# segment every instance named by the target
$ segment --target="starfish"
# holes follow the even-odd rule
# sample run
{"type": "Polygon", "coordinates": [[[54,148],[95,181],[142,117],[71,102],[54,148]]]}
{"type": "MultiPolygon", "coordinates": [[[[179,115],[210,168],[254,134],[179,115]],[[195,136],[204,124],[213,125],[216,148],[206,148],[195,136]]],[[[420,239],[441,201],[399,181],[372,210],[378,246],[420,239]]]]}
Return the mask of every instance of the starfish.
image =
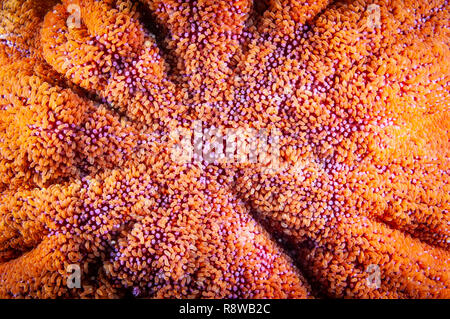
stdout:
{"type": "Polygon", "coordinates": [[[449,7],[447,1],[313,1],[291,0],[252,1],[110,0],[5,0],[0,13],[0,298],[118,298],[127,296],[159,298],[450,298],[449,163],[449,7]],[[71,281],[73,274],[78,274],[79,283],[71,281]]]}

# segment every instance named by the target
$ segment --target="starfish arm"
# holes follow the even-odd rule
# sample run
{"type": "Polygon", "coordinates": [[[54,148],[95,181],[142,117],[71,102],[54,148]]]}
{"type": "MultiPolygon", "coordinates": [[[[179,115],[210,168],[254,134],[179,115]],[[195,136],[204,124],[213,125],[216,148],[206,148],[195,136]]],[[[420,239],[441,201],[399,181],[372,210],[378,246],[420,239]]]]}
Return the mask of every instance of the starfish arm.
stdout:
{"type": "Polygon", "coordinates": [[[174,1],[156,1],[150,0],[145,2],[160,23],[167,27],[169,34],[167,40],[168,46],[178,57],[178,69],[182,70],[182,75],[189,90],[200,91],[206,88],[214,95],[224,86],[225,77],[231,74],[229,65],[235,53],[240,49],[240,39],[243,35],[244,27],[249,15],[252,3],[248,0],[218,1],[199,1],[194,3],[174,1]]]}
{"type": "Polygon", "coordinates": [[[68,2],[63,5],[57,5],[45,18],[41,32],[43,47],[43,53],[46,60],[55,69],[73,82],[90,91],[97,94],[102,100],[135,120],[139,119],[146,124],[162,121],[169,122],[170,118],[181,112],[181,108],[175,101],[177,91],[172,83],[166,80],[164,76],[164,62],[151,35],[145,32],[142,26],[138,21],[135,9],[120,1],[116,2],[101,3],[92,1],[81,2],[74,10],[78,15],[79,21],[70,21],[69,5],[78,5],[78,2],[68,2]],[[102,28],[103,24],[114,26],[111,28],[102,28]],[[110,25],[111,20],[118,21],[110,25]]]}
{"type": "Polygon", "coordinates": [[[3,129],[1,131],[1,158],[2,186],[10,188],[29,180],[37,185],[44,185],[50,181],[57,181],[62,178],[79,175],[80,171],[91,172],[100,168],[110,168],[121,164],[131,156],[139,141],[146,138],[137,133],[136,127],[126,121],[121,121],[119,117],[101,105],[96,105],[67,88],[61,87],[58,83],[46,77],[45,71],[41,72],[35,70],[39,63],[33,65],[29,59],[21,59],[2,66],[0,78],[6,82],[11,81],[20,85],[0,86],[1,102],[2,107],[0,125],[3,129]]]}

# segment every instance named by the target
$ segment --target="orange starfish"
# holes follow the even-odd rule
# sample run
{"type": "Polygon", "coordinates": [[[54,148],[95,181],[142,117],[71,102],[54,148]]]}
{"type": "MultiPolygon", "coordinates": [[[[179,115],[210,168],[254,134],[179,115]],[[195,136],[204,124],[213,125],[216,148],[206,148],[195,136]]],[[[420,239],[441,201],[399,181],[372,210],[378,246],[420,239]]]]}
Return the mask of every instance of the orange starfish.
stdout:
{"type": "Polygon", "coordinates": [[[449,161],[449,7],[447,1],[317,1],[275,0],[269,1],[95,0],[4,0],[0,4],[0,297],[54,298],[59,297],[114,298],[127,296],[163,298],[307,298],[317,296],[365,298],[450,298],[449,161]],[[74,268],[80,275],[79,285],[72,282],[74,268]],[[270,132],[263,139],[253,132],[270,132]],[[230,139],[234,135],[253,143],[230,139]]]}

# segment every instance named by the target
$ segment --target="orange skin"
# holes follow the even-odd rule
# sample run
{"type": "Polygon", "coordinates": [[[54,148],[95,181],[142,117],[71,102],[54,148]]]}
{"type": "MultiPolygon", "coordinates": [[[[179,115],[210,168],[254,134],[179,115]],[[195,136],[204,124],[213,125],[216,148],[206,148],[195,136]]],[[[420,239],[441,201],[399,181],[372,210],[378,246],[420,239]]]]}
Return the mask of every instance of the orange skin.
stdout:
{"type": "Polygon", "coordinates": [[[450,12],[444,1],[324,1],[278,0],[253,2],[249,0],[179,1],[66,0],[62,1],[4,0],[0,14],[0,298],[118,298],[126,296],[161,298],[450,298],[449,136],[450,12]],[[179,162],[171,152],[181,141],[167,137],[179,129],[190,129],[197,120],[205,127],[271,129],[281,132],[278,169],[269,171],[267,162],[179,162]],[[68,288],[67,266],[75,264],[81,267],[81,288],[68,288]],[[371,24],[373,13],[366,8],[375,3],[379,11],[379,25],[371,24]],[[374,266],[380,276],[376,288],[369,283],[374,266]]]}

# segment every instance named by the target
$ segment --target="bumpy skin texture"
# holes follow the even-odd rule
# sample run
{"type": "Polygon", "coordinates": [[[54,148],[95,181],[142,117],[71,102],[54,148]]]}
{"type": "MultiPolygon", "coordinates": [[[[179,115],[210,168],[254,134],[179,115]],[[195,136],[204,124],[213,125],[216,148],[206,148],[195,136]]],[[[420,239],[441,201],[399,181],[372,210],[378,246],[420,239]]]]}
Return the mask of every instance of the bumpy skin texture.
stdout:
{"type": "Polygon", "coordinates": [[[127,296],[165,298],[282,298],[335,297],[372,298],[450,298],[449,153],[450,8],[447,1],[373,1],[217,0],[211,1],[143,0],[139,3],[119,0],[67,0],[63,1],[33,0],[1,0],[0,33],[0,298],[52,298],[59,297],[110,298],[127,296]],[[171,152],[179,141],[167,137],[179,128],[191,128],[199,120],[206,127],[276,129],[281,132],[279,169],[267,170],[268,163],[177,161],[171,152]],[[67,288],[68,267],[73,264],[81,266],[81,288],[67,288]],[[369,4],[379,5],[380,25],[370,24],[369,4]],[[379,287],[367,282],[373,265],[379,268],[379,287]]]}

